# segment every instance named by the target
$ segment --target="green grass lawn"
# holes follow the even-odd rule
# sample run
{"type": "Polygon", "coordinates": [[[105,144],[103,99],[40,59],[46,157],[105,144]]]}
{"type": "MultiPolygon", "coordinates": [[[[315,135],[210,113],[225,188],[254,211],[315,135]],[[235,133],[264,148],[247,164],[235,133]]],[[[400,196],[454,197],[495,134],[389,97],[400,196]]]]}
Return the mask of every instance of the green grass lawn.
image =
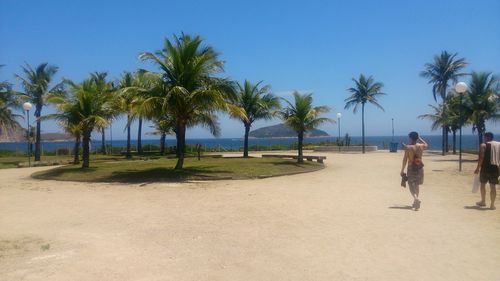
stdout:
{"type": "MultiPolygon", "coordinates": [[[[18,168],[18,163],[24,163],[27,167],[28,160],[27,156],[0,156],[0,169],[14,168],[18,168]]],[[[64,156],[59,155],[59,156],[41,156],[41,162],[64,161],[72,161],[74,156],[62,155],[64,156]]],[[[91,155],[91,161],[119,161],[125,158],[122,156],[111,156],[101,155],[91,155]]],[[[32,165],[34,162],[34,157],[31,157],[32,165]]]]}
{"type": "MultiPolygon", "coordinates": [[[[18,163],[28,163],[28,158],[25,156],[3,156],[1,157],[0,158],[0,169],[15,168],[17,168],[18,163]]],[[[46,156],[42,157],[42,162],[45,161],[55,161],[64,160],[62,161],[68,160],[72,160],[72,156],[46,156]]],[[[31,160],[33,164],[34,162],[34,157],[31,157],[31,160]]]]}
{"type": "Polygon", "coordinates": [[[96,182],[132,182],[130,183],[194,180],[229,179],[244,179],[284,175],[296,173],[316,171],[322,169],[325,165],[314,162],[307,162],[299,165],[295,160],[290,160],[267,158],[203,158],[199,161],[195,158],[189,158],[185,159],[184,168],[181,172],[173,169],[177,159],[167,159],[166,158],[153,160],[124,160],[116,161],[102,160],[91,162],[91,167],[88,169],[81,169],[79,165],[69,165],[52,169],[45,171],[35,173],[31,176],[38,179],[64,180],[71,181],[96,182]]]}

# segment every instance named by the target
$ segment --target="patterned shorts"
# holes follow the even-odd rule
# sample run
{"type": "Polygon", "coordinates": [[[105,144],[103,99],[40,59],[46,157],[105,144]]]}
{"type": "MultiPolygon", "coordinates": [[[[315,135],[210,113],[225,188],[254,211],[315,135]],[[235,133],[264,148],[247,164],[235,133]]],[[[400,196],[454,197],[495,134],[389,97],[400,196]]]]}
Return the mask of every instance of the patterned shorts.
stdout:
{"type": "Polygon", "coordinates": [[[411,185],[422,185],[424,182],[424,172],[423,168],[419,169],[415,171],[412,167],[409,167],[407,171],[408,183],[411,185]]]}

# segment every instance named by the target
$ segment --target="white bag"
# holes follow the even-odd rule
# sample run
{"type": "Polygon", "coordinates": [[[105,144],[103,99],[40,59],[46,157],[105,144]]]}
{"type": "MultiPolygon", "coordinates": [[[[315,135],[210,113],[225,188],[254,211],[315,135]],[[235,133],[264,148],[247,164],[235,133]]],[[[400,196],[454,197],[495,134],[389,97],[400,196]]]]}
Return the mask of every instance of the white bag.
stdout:
{"type": "Polygon", "coordinates": [[[473,178],[472,185],[472,193],[477,193],[477,192],[479,189],[480,183],[480,179],[478,174],[475,174],[473,178]]]}

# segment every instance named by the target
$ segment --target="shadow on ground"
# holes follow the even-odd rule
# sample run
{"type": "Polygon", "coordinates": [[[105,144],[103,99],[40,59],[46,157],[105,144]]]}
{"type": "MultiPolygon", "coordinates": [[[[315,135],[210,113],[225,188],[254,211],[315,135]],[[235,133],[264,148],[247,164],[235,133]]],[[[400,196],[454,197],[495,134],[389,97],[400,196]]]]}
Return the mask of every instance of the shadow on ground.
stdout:
{"type": "Polygon", "coordinates": [[[209,166],[199,166],[195,168],[185,168],[181,170],[177,170],[170,168],[160,167],[143,170],[136,170],[130,169],[117,172],[114,172],[109,176],[99,178],[100,181],[132,183],[145,182],[156,182],[161,181],[165,182],[193,180],[207,180],[231,177],[232,172],[224,170],[217,170],[209,166]],[[221,178],[220,174],[228,175],[221,178]]]}
{"type": "Polygon", "coordinates": [[[396,205],[388,207],[390,209],[394,209],[409,210],[413,210],[413,207],[408,205],[396,205]]]}
{"type": "Polygon", "coordinates": [[[473,206],[464,206],[464,209],[472,210],[483,211],[488,211],[492,210],[488,207],[482,207],[475,205],[471,205],[473,206]]]}
{"type": "MultiPolygon", "coordinates": [[[[459,162],[459,159],[433,159],[435,160],[431,160],[434,162],[459,162]]],[[[477,162],[477,160],[463,159],[462,158],[462,162],[465,163],[470,163],[477,162]]]]}

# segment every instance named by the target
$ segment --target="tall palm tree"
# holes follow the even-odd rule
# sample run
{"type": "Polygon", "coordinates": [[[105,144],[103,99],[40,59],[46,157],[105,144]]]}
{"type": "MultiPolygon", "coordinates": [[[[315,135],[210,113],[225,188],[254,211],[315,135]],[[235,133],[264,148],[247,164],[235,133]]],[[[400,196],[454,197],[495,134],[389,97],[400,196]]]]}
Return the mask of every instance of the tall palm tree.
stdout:
{"type": "Polygon", "coordinates": [[[500,108],[500,78],[489,72],[472,72],[471,76],[471,80],[467,97],[468,100],[466,104],[469,111],[469,119],[473,126],[473,130],[477,130],[478,133],[479,143],[482,143],[483,134],[486,132],[486,120],[498,120],[500,116],[498,112],[500,108]]]}
{"type": "Polygon", "coordinates": [[[79,117],[79,127],[81,131],[83,149],[82,160],[83,158],[82,168],[89,168],[90,162],[90,144],[92,131],[98,128],[106,127],[109,122],[108,116],[109,112],[113,110],[112,105],[112,99],[110,99],[108,95],[102,95],[101,87],[92,76],[79,84],[69,81],[67,81],[73,94],[68,103],[75,106],[74,110],[79,117]]]}
{"type": "MultiPolygon", "coordinates": [[[[90,78],[94,81],[98,95],[103,99],[113,99],[115,94],[116,90],[112,82],[107,81],[107,72],[95,72],[90,74],[90,78]]],[[[107,118],[108,122],[102,127],[98,127],[98,130],[101,134],[101,153],[106,156],[107,153],[106,141],[105,134],[105,128],[110,124],[112,119],[116,116],[117,112],[113,111],[109,111],[106,115],[101,117],[107,118]]]]}
{"type": "Polygon", "coordinates": [[[303,163],[303,145],[304,133],[315,128],[324,123],[330,122],[334,123],[334,120],[328,118],[320,117],[321,114],[329,112],[330,108],[326,106],[317,106],[315,107],[311,104],[313,103],[312,94],[301,94],[296,91],[293,94],[294,100],[290,101],[283,99],[287,105],[279,114],[286,125],[287,125],[297,132],[298,138],[298,162],[303,163]]]}
{"type": "Polygon", "coordinates": [[[50,87],[52,81],[54,76],[58,71],[58,67],[47,63],[42,63],[34,69],[29,65],[21,66],[24,76],[16,75],[16,78],[21,81],[21,83],[24,89],[24,93],[19,93],[25,100],[29,100],[35,107],[34,115],[36,119],[36,128],[35,151],[35,161],[40,161],[41,145],[41,119],[40,119],[43,106],[46,104],[46,98],[50,92],[54,94],[58,92],[62,86],[62,82],[50,87]]]}
{"type": "MultiPolygon", "coordinates": [[[[457,58],[458,54],[457,53],[451,54],[446,51],[442,51],[440,55],[435,55],[432,63],[425,63],[423,72],[421,70],[420,76],[428,79],[428,83],[433,85],[432,91],[435,100],[437,101],[438,94],[443,103],[445,101],[448,87],[450,82],[456,82],[459,77],[466,75],[467,74],[459,72],[468,65],[465,58],[457,58]]],[[[442,155],[444,155],[448,146],[448,129],[444,125],[442,128],[442,155]]]]}
{"type": "Polygon", "coordinates": [[[127,139],[126,158],[129,159],[131,158],[131,124],[135,118],[134,104],[136,99],[136,96],[134,92],[128,90],[133,86],[134,78],[133,74],[129,72],[125,72],[122,77],[119,83],[119,87],[120,91],[117,97],[116,103],[118,111],[125,113],[127,116],[127,122],[125,128],[127,132],[127,139]]]}
{"type": "Polygon", "coordinates": [[[138,153],[141,154],[143,153],[142,142],[142,128],[144,119],[149,119],[153,118],[141,109],[143,109],[142,105],[145,100],[149,97],[153,96],[158,82],[158,76],[144,71],[137,71],[134,75],[134,79],[132,85],[128,90],[133,92],[135,96],[135,106],[134,110],[138,120],[137,148],[138,153]]]}
{"type": "Polygon", "coordinates": [[[219,133],[216,112],[229,109],[227,102],[231,93],[231,83],[227,80],[214,76],[223,71],[223,61],[219,60],[217,52],[211,47],[202,45],[203,41],[199,36],[192,37],[183,33],[181,37],[174,36],[172,41],[165,39],[164,48],[154,54],[147,52],[141,54],[139,58],[144,61],[151,61],[160,68],[161,86],[158,87],[156,96],[150,97],[144,101],[145,111],[150,112],[155,111],[157,116],[169,115],[175,120],[176,126],[175,130],[176,134],[178,159],[175,169],[182,169],[184,161],[184,156],[186,133],[186,127],[200,125],[207,127],[216,137],[219,133]]]}
{"type": "Polygon", "coordinates": [[[253,84],[247,80],[245,80],[243,85],[237,83],[237,91],[236,100],[232,101],[233,105],[240,109],[241,114],[232,117],[238,119],[243,123],[245,129],[244,140],[244,157],[248,157],[248,140],[251,127],[254,121],[261,119],[270,119],[274,117],[276,112],[280,107],[279,99],[270,92],[270,86],[267,85],[260,87],[261,81],[255,84],[253,84]]]}
{"type": "Polygon", "coordinates": [[[14,92],[12,90],[12,85],[6,81],[2,81],[4,82],[0,82],[0,135],[7,134],[15,128],[19,126],[19,124],[16,119],[23,116],[13,113],[12,109],[19,107],[19,103],[14,92]]]}
{"type": "Polygon", "coordinates": [[[380,82],[375,82],[372,76],[370,76],[367,78],[361,73],[358,80],[354,78],[351,80],[355,83],[355,87],[349,88],[348,91],[352,94],[344,101],[346,102],[345,109],[353,107],[353,112],[357,113],[359,107],[361,104],[362,116],[362,153],[365,153],[365,123],[364,119],[365,115],[365,104],[370,103],[374,105],[378,108],[384,111],[383,107],[378,102],[377,98],[382,95],[387,95],[381,91],[383,84],[380,82]]]}

